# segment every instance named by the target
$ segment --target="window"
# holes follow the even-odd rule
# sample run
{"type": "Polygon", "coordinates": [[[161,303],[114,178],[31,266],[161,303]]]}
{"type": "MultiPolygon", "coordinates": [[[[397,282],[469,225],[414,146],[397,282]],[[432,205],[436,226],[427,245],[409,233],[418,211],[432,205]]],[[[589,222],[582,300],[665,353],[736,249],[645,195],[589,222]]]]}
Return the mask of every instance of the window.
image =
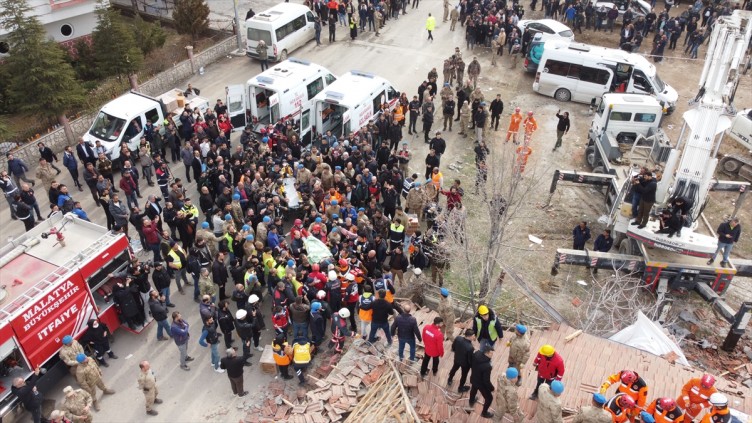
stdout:
{"type": "Polygon", "coordinates": [[[262,40],[268,45],[272,45],[271,32],[263,30],[254,28],[248,28],[247,35],[247,40],[258,41],[262,40]]]}
{"type": "Polygon", "coordinates": [[[303,130],[307,129],[310,125],[310,110],[306,110],[302,113],[301,124],[301,130],[303,130]]]}
{"type": "Polygon", "coordinates": [[[73,28],[69,23],[68,25],[67,23],[62,25],[60,29],[61,35],[65,37],[69,37],[73,35],[73,28]]]}
{"type": "Polygon", "coordinates": [[[641,122],[650,123],[655,122],[657,114],[647,113],[636,113],[635,116],[635,122],[641,122]]]}
{"type": "Polygon", "coordinates": [[[622,112],[612,112],[610,116],[610,120],[615,121],[631,121],[632,115],[632,113],[622,112]]]}
{"type": "Polygon", "coordinates": [[[324,87],[322,78],[317,78],[312,82],[307,85],[307,92],[308,100],[310,100],[323,90],[324,87]]]}
{"type": "Polygon", "coordinates": [[[279,42],[289,35],[294,32],[294,29],[293,22],[290,22],[285,25],[277,29],[275,33],[276,33],[277,42],[279,42]]]}
{"type": "Polygon", "coordinates": [[[125,124],[125,120],[120,118],[115,117],[101,111],[93,123],[89,133],[94,136],[103,140],[110,141],[118,140],[125,124]]]}
{"type": "Polygon", "coordinates": [[[567,76],[569,71],[569,63],[553,60],[547,60],[545,67],[548,71],[548,73],[555,75],[563,76],[567,76]]]}
{"type": "Polygon", "coordinates": [[[336,77],[331,74],[327,74],[325,77],[325,81],[327,86],[333,83],[336,79],[336,77]]]}
{"type": "Polygon", "coordinates": [[[580,73],[582,66],[575,64],[571,64],[567,75],[569,78],[576,79],[581,79],[580,74],[580,73]]]}
{"type": "Polygon", "coordinates": [[[597,108],[596,113],[601,117],[605,108],[605,103],[602,99],[601,101],[597,108]]]}
{"type": "Polygon", "coordinates": [[[132,138],[139,135],[142,132],[144,124],[141,116],[135,118],[129,123],[125,133],[127,138],[132,138]]]}
{"type": "Polygon", "coordinates": [[[307,12],[306,15],[307,21],[310,22],[314,22],[315,19],[313,14],[311,12],[307,12]]]}
{"type": "Polygon", "coordinates": [[[399,97],[400,93],[393,88],[394,87],[389,86],[388,91],[388,99],[391,100],[399,97]]]}
{"type": "Polygon", "coordinates": [[[160,119],[160,116],[158,111],[156,108],[146,112],[146,119],[154,124],[158,123],[160,119]]]}
{"type": "Polygon", "coordinates": [[[381,110],[381,105],[385,96],[385,92],[382,92],[373,98],[373,111],[374,115],[381,110]]]}
{"type": "Polygon", "coordinates": [[[293,30],[296,31],[305,27],[306,23],[306,19],[304,15],[301,15],[293,21],[293,30]]]}
{"type": "Polygon", "coordinates": [[[608,71],[601,69],[583,66],[580,71],[580,79],[585,82],[588,82],[596,84],[603,85],[607,84],[610,77],[610,75],[608,71]]]}

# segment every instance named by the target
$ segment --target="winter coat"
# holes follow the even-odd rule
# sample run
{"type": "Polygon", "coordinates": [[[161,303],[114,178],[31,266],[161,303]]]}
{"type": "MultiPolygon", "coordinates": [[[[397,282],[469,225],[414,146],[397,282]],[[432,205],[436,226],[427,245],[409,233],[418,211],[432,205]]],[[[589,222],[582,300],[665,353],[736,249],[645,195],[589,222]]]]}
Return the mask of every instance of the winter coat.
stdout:
{"type": "Polygon", "coordinates": [[[474,351],[473,345],[471,341],[463,336],[457,336],[452,343],[451,349],[454,353],[454,359],[453,364],[458,365],[463,368],[471,368],[474,351]]]}
{"type": "Polygon", "coordinates": [[[132,294],[139,291],[135,284],[131,284],[127,286],[118,283],[113,290],[113,296],[115,303],[119,306],[122,313],[125,318],[136,316],[139,312],[139,308],[132,294]]]}
{"type": "Polygon", "coordinates": [[[519,399],[517,386],[507,378],[504,374],[500,374],[497,381],[496,390],[496,402],[493,404],[497,411],[514,415],[516,415],[519,409],[519,399]]]}
{"type": "Polygon", "coordinates": [[[523,335],[516,335],[510,340],[509,363],[513,363],[517,365],[519,371],[523,367],[528,360],[530,355],[530,338],[528,332],[523,335]]]}
{"type": "Polygon", "coordinates": [[[444,336],[439,327],[432,324],[424,326],[422,333],[422,337],[425,349],[425,354],[430,357],[443,357],[444,353],[444,336]]]}
{"type": "Polygon", "coordinates": [[[549,380],[555,379],[557,380],[561,380],[565,371],[563,358],[556,351],[552,357],[546,357],[539,353],[537,355],[534,361],[534,365],[536,368],[538,373],[538,377],[549,380]]]}
{"type": "Polygon", "coordinates": [[[393,336],[397,333],[398,339],[415,340],[422,341],[422,337],[416,319],[408,313],[402,313],[394,319],[391,329],[391,333],[393,336]]]}
{"type": "Polygon", "coordinates": [[[479,350],[473,354],[472,363],[471,384],[481,389],[485,389],[489,391],[494,391],[495,389],[491,381],[491,375],[492,367],[490,358],[485,354],[479,350]]]}
{"type": "Polygon", "coordinates": [[[558,397],[555,397],[552,393],[549,385],[545,383],[539,387],[538,392],[537,410],[535,415],[537,423],[563,423],[562,414],[561,403],[558,397]]]}

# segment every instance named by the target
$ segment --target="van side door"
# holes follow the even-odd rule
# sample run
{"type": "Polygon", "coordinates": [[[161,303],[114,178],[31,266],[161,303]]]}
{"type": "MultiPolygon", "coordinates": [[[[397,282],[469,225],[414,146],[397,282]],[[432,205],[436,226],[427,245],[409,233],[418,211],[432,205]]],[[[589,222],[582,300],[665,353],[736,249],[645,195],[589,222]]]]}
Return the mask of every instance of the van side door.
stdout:
{"type": "Polygon", "coordinates": [[[579,81],[577,89],[577,101],[585,103],[590,103],[593,99],[598,100],[604,93],[609,92],[611,78],[611,74],[609,70],[605,68],[601,68],[582,65],[579,70],[579,81]]]}
{"type": "Polygon", "coordinates": [[[227,111],[231,123],[233,127],[233,132],[242,131],[245,127],[247,123],[247,119],[245,95],[245,90],[243,85],[237,84],[235,85],[231,85],[227,87],[226,99],[227,111]]]}
{"type": "Polygon", "coordinates": [[[304,45],[314,37],[309,36],[312,34],[312,26],[307,25],[306,17],[304,13],[294,19],[292,22],[293,28],[293,33],[289,36],[294,38],[293,39],[294,46],[290,46],[290,51],[298,48],[304,45]]]}
{"type": "MultiPolygon", "coordinates": [[[[123,139],[123,142],[127,143],[128,147],[131,151],[136,151],[140,141],[140,139],[144,132],[145,118],[145,114],[141,114],[136,116],[128,122],[123,139]]],[[[156,108],[145,113],[151,116],[158,113],[156,108]]]]}
{"type": "Polygon", "coordinates": [[[310,12],[310,11],[306,13],[306,36],[305,41],[306,43],[311,40],[315,39],[315,32],[314,28],[315,22],[315,18],[312,12],[310,12]]]}

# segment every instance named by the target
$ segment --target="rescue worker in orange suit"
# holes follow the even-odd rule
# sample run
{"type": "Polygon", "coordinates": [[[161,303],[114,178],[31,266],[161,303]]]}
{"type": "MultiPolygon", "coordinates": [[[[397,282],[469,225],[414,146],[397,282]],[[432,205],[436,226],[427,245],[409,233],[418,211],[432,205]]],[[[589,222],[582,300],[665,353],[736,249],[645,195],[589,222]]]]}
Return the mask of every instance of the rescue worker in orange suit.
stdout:
{"type": "Polygon", "coordinates": [[[714,376],[709,374],[704,374],[701,378],[691,378],[682,388],[682,394],[677,398],[676,402],[685,412],[684,422],[689,423],[700,414],[703,409],[710,407],[709,399],[711,395],[717,392],[714,386],[715,380],[714,376]]]}
{"type": "MultiPolygon", "coordinates": [[[[648,387],[646,383],[636,372],[629,370],[623,370],[618,373],[611,375],[607,379],[602,385],[600,389],[601,394],[605,394],[609,387],[616,382],[620,382],[616,393],[623,393],[631,397],[632,399],[639,408],[644,408],[647,403],[648,387]]],[[[634,409],[630,416],[630,420],[633,420],[638,410],[634,409]]]]}
{"type": "Polygon", "coordinates": [[[708,412],[704,416],[700,423],[730,423],[732,419],[728,405],[728,400],[725,395],[716,392],[711,395],[709,399],[711,406],[708,412]]]}
{"type": "Polygon", "coordinates": [[[536,120],[534,117],[534,112],[532,111],[528,111],[527,116],[523,122],[523,126],[525,134],[531,134],[537,130],[538,129],[538,125],[536,120]]]}
{"type": "Polygon", "coordinates": [[[664,397],[656,399],[650,403],[646,409],[647,414],[648,413],[655,419],[656,423],[673,423],[682,422],[684,419],[684,414],[682,409],[676,405],[676,403],[673,398],[664,397]]]}
{"type": "Polygon", "coordinates": [[[510,121],[507,134],[506,141],[504,142],[509,142],[510,138],[513,140],[514,144],[517,144],[517,137],[519,130],[521,122],[522,124],[523,117],[521,111],[519,107],[517,107],[514,112],[510,117],[510,121]]]}
{"type": "Polygon", "coordinates": [[[604,407],[612,416],[613,423],[624,423],[630,420],[630,416],[636,409],[636,403],[629,395],[622,393],[618,393],[608,401],[604,407]]]}
{"type": "Polygon", "coordinates": [[[537,372],[537,382],[536,387],[529,399],[533,400],[537,400],[538,396],[538,390],[541,384],[546,383],[550,385],[553,380],[561,380],[565,371],[563,358],[556,352],[554,347],[548,344],[541,347],[535,359],[533,364],[537,372]]]}
{"type": "Polygon", "coordinates": [[[273,350],[273,358],[282,376],[286,381],[295,377],[289,374],[289,367],[291,363],[291,356],[292,350],[286,341],[284,335],[279,335],[274,340],[272,344],[273,350]]]}

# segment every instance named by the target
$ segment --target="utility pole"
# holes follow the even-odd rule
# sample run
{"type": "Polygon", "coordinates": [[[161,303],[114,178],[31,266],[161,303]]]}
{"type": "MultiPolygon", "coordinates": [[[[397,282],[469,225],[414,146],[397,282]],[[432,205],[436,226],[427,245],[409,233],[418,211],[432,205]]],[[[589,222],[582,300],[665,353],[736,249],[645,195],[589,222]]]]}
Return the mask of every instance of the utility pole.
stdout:
{"type": "Polygon", "coordinates": [[[235,19],[235,28],[237,44],[238,51],[243,51],[244,49],[242,38],[241,27],[238,11],[238,0],[233,0],[234,11],[235,19]]]}

